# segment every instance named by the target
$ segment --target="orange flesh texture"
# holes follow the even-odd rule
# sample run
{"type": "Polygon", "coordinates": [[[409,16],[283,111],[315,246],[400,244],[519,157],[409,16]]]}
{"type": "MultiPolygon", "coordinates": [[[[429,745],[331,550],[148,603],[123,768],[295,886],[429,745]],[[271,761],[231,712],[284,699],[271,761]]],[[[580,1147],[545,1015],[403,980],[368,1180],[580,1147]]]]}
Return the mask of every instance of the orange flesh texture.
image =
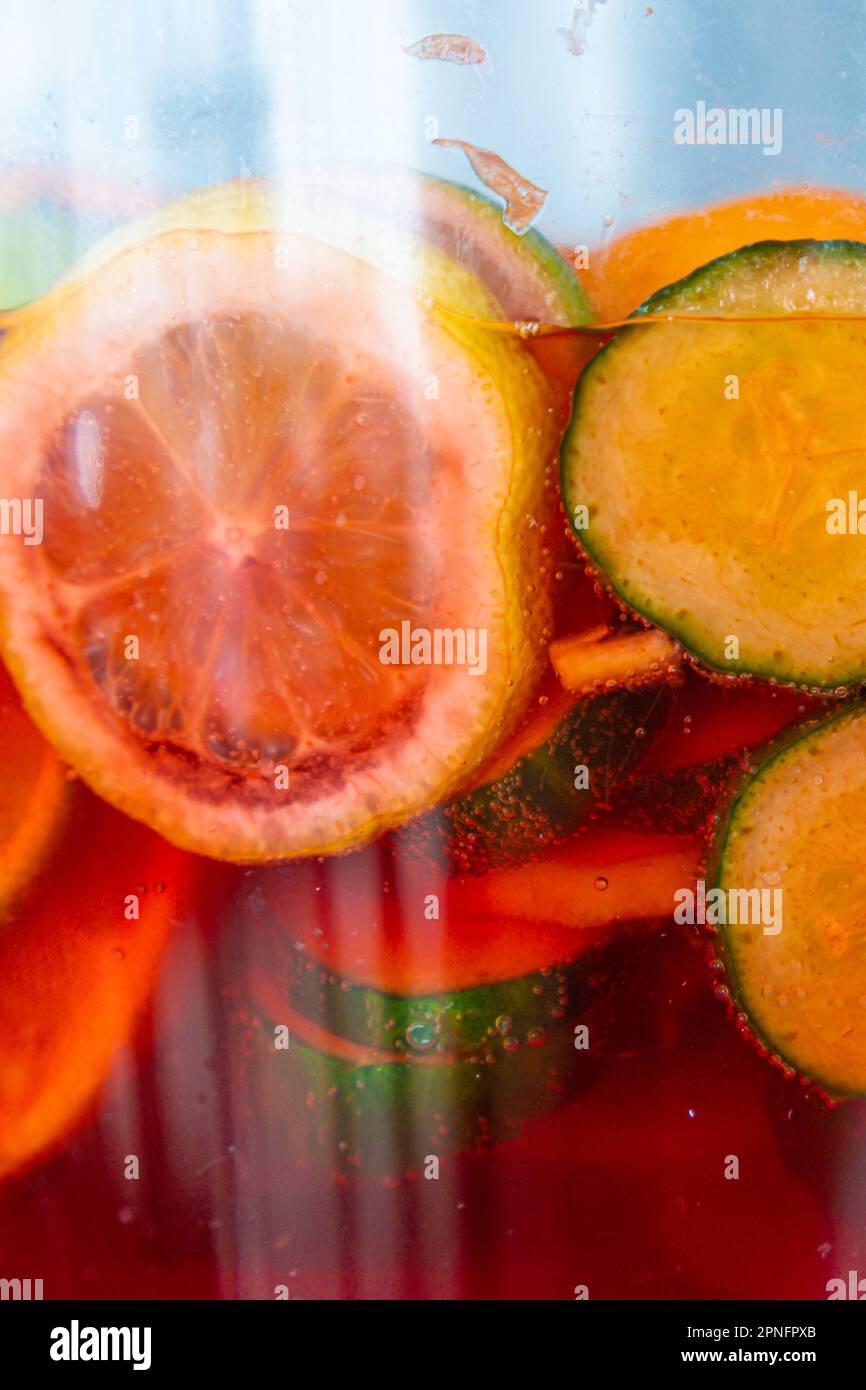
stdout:
{"type": "Polygon", "coordinates": [[[177,733],[200,754],[241,767],[291,759],[300,777],[347,746],[374,741],[383,719],[410,708],[428,678],[429,667],[378,666],[378,631],[408,616],[429,627],[444,613],[442,574],[424,536],[423,514],[431,504],[432,474],[449,477],[450,463],[426,442],[417,419],[400,403],[398,382],[383,378],[382,363],[345,365],[331,345],[312,344],[283,324],[249,315],[178,328],[127,364],[141,382],[140,401],[132,404],[105,393],[84,401],[49,447],[39,488],[55,520],[44,553],[74,621],[70,643],[115,711],[145,737],[177,733]],[[98,449],[103,472],[101,503],[82,507],[82,474],[98,449]],[[123,659],[123,636],[140,627],[140,607],[156,625],[136,663],[123,659]],[[279,506],[289,507],[290,546],[273,522],[279,506]],[[411,457],[414,496],[407,493],[400,477],[411,457]],[[108,518],[129,518],[127,532],[110,534],[108,518]],[[347,370],[355,376],[347,396],[347,370]]]}
{"type": "MultiPolygon", "coordinates": [[[[490,747],[510,700],[528,685],[527,651],[510,641],[518,576],[505,577],[489,542],[507,500],[500,482],[489,488],[488,465],[511,445],[487,409],[496,389],[433,323],[420,330],[412,298],[393,285],[393,302],[381,303],[380,277],[341,252],[322,251],[330,277],[323,290],[312,265],[289,318],[282,304],[265,313],[231,307],[256,284],[267,303],[273,239],[259,233],[234,238],[231,275],[220,276],[220,233],[197,233],[196,272],[183,259],[134,285],[144,323],[131,322],[130,296],[107,305],[97,344],[86,300],[71,310],[91,332],[72,381],[39,314],[18,331],[22,349],[36,335],[41,382],[55,372],[66,419],[49,440],[34,439],[43,414],[34,388],[7,443],[43,457],[34,493],[45,505],[46,543],[23,555],[12,588],[50,594],[52,612],[15,613],[5,631],[10,659],[36,718],[56,734],[38,687],[58,675],[84,692],[112,728],[84,774],[103,794],[118,723],[135,736],[139,771],[152,778],[166,771],[207,806],[222,794],[230,773],[233,798],[251,805],[272,799],[273,766],[288,765],[297,819],[307,798],[344,800],[346,768],[353,765],[355,811],[327,842],[328,806],[322,812],[321,848],[341,848],[357,841],[357,822],[391,771],[386,752],[396,730],[405,738],[404,772],[421,751],[439,759],[443,790],[465,776],[466,747],[452,750],[454,728],[484,727],[490,747]],[[381,664],[380,632],[406,621],[429,630],[487,627],[491,669],[486,679],[454,682],[448,666],[381,664]],[[32,670],[32,653],[17,632],[51,629],[53,674],[32,670]],[[424,369],[435,366],[443,398],[460,401],[463,415],[420,398],[424,369]],[[186,301],[189,321],[171,326],[166,305],[186,301]],[[421,717],[433,694],[439,697],[433,729],[421,717]],[[274,525],[277,507],[288,508],[288,531],[274,525]],[[128,660],[128,636],[138,636],[139,659],[128,660]]],[[[254,832],[237,857],[266,857],[270,846],[254,832]]],[[[141,798],[121,790],[110,798],[135,815],[141,798]]],[[[518,560],[528,569],[541,542],[529,535],[518,560]]],[[[18,359],[14,342],[6,369],[14,391],[18,359]]],[[[81,741],[70,726],[67,743],[60,750],[73,756],[81,741]]],[[[171,837],[200,849],[183,831],[171,837]]]]}
{"type": "Polygon", "coordinates": [[[15,894],[38,869],[62,824],[69,801],[69,786],[63,769],[53,750],[24,712],[17,693],[4,668],[0,665],[0,914],[4,911],[15,894]]]}
{"type": "Polygon", "coordinates": [[[63,862],[51,860],[52,869],[22,903],[21,910],[0,927],[0,1177],[18,1168],[64,1135],[81,1114],[106,1075],[114,1054],[128,1039],[137,1015],[151,992],[164,943],[183,896],[193,863],[137,824],[123,818],[79,788],[72,826],[64,837],[63,862]],[[128,894],[139,896],[140,919],[125,919],[125,902],[128,894]]]}

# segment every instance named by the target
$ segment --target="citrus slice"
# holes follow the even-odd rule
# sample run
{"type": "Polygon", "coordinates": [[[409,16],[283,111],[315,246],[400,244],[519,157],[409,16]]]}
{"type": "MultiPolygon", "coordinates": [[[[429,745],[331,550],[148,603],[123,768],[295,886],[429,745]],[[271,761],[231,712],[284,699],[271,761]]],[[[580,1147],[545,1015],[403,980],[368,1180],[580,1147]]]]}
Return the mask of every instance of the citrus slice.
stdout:
{"type": "Polygon", "coordinates": [[[0,544],[0,644],[30,712],[60,753],[105,798],[186,848],[241,862],[348,849],[437,801],[465,780],[522,712],[541,666],[548,601],[544,582],[546,493],[554,444],[541,373],[519,342],[436,310],[437,291],[455,286],[476,313],[487,297],[477,278],[432,248],[422,248],[412,289],[338,247],[288,229],[262,186],[238,183],[176,205],[138,234],[125,231],[18,319],[0,349],[0,494],[42,506],[42,544],[9,535],[0,544]]]}
{"type": "Polygon", "coordinates": [[[80,1118],[109,1071],[111,1060],[127,1040],[152,990],[171,925],[186,907],[195,876],[195,862],[93,798],[80,785],[60,854],[51,857],[53,872],[44,874],[21,908],[0,925],[0,1179],[23,1166],[57,1142],[80,1118]],[[128,916],[129,895],[135,895],[138,917],[128,916]]]}
{"type": "Polygon", "coordinates": [[[866,198],[849,189],[789,187],[759,192],[651,220],[592,249],[579,278],[600,320],[607,322],[624,318],[662,287],[680,280],[703,265],[745,245],[770,240],[863,240],[866,227],[866,198]]]}
{"type": "Polygon", "coordinates": [[[5,911],[16,894],[37,872],[63,821],[68,802],[69,785],[62,766],[53,750],[24,712],[12,683],[0,665],[0,914],[5,911]]]}

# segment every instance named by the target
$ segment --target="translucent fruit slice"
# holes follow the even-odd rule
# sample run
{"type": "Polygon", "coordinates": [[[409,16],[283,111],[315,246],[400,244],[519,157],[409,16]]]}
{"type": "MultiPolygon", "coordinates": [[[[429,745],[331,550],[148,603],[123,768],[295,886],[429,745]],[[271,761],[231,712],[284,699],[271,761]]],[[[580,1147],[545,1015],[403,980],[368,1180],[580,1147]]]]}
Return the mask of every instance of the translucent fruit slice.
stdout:
{"type": "Polygon", "coordinates": [[[69,785],[63,768],[54,751],[22,709],[17,693],[4,668],[0,665],[0,914],[4,913],[19,890],[36,874],[64,819],[69,799],[69,785]]]}
{"type": "Polygon", "coordinates": [[[701,848],[692,838],[629,834],[602,829],[525,866],[442,883],[437,919],[426,918],[417,910],[431,881],[428,873],[382,854],[380,846],[325,864],[307,861],[266,867],[249,873],[221,910],[222,917],[242,938],[256,941],[256,969],[266,987],[312,1019],[318,1011],[331,1032],[376,1046],[470,1052],[495,1035],[497,1018],[550,1029],[565,1016],[556,1010],[564,1005],[575,961],[583,974],[587,953],[612,934],[624,932],[639,920],[668,919],[677,887],[694,880],[701,848]]]}
{"type": "MultiPolygon", "coordinates": [[[[455,317],[518,324],[545,323],[564,327],[589,323],[593,310],[567,260],[534,229],[519,237],[504,224],[501,208],[478,192],[455,183],[396,166],[330,163],[285,172],[278,183],[260,179],[203,188],[147,219],[132,235],[155,234],[168,228],[266,230],[275,227],[326,242],[357,256],[423,295],[434,295],[438,307],[455,317]]],[[[567,423],[574,380],[594,348],[578,334],[524,338],[524,349],[547,375],[549,398],[544,408],[553,411],[560,429],[567,423]]],[[[122,228],[84,259],[74,273],[78,275],[130,241],[130,230],[122,228]]]]}
{"type": "Polygon", "coordinates": [[[581,282],[600,320],[608,322],[625,318],[661,287],[679,281],[703,265],[743,246],[768,240],[833,239],[863,240],[866,227],[866,198],[847,189],[805,187],[782,188],[768,192],[751,192],[746,196],[652,220],[592,248],[586,267],[579,272],[581,282]]]}
{"type": "Polygon", "coordinates": [[[488,197],[461,184],[406,169],[384,166],[331,166],[304,172],[303,177],[354,201],[359,206],[380,214],[384,211],[399,224],[438,247],[452,259],[475,273],[511,320],[535,320],[564,326],[588,322],[591,315],[590,305],[578,279],[562,256],[539,232],[531,228],[522,238],[511,231],[503,220],[502,209],[488,197]]]}
{"type": "Polygon", "coordinates": [[[32,1160],[56,1142],[80,1119],[108,1071],[113,1057],[129,1039],[134,1023],[150,994],[171,924],[187,905],[196,863],[99,801],[79,786],[60,856],[51,856],[50,868],[0,930],[0,1179],[32,1160]],[[138,899],[138,918],[127,919],[128,894],[138,899]]]}
{"type": "MultiPolygon", "coordinates": [[[[256,179],[204,187],[132,227],[121,229],[88,254],[73,271],[74,278],[144,233],[156,234],[167,229],[268,230],[276,226],[341,247],[408,283],[431,287],[431,249],[441,254],[444,269],[434,289],[443,304],[459,312],[482,306],[467,304],[467,287],[473,283],[484,287],[490,318],[543,322],[565,326],[589,322],[593,310],[580,282],[563,256],[536,229],[518,237],[504,224],[500,207],[481,193],[455,182],[390,165],[323,164],[288,171],[278,182],[256,179]]],[[[533,353],[541,340],[529,340],[533,353]]]]}
{"type": "Polygon", "coordinates": [[[769,1050],[834,1094],[866,1094],[866,817],[864,813],[864,768],[866,764],[866,718],[861,710],[851,710],[778,749],[743,787],[720,839],[716,882],[737,911],[726,910],[727,924],[720,926],[724,955],[737,1001],[769,1050]]]}
{"type": "Polygon", "coordinates": [[[442,798],[467,778],[524,708],[542,661],[548,601],[542,584],[545,475],[553,440],[541,373],[517,341],[486,333],[468,318],[447,327],[429,302],[455,279],[476,305],[486,300],[479,281],[430,247],[420,296],[339,248],[267,224],[261,190],[238,183],[150,221],[145,241],[126,231],[16,321],[0,352],[0,492],[43,505],[43,544],[8,537],[0,547],[3,651],[28,707],[57,750],[106,798],[183,846],[221,858],[250,861],[349,848],[442,798]]]}
{"type": "Polygon", "coordinates": [[[744,247],[653,296],[634,317],[659,320],[626,329],[592,362],[578,384],[573,421],[563,449],[563,490],[579,538],[625,603],[672,632],[696,656],[713,668],[828,689],[866,676],[866,557],[857,530],[856,503],[866,448],[860,403],[866,364],[866,246],[860,243],[796,241],[744,247]],[[846,535],[831,522],[844,505],[846,535]],[[853,535],[847,522],[852,497],[855,513],[853,535]]]}

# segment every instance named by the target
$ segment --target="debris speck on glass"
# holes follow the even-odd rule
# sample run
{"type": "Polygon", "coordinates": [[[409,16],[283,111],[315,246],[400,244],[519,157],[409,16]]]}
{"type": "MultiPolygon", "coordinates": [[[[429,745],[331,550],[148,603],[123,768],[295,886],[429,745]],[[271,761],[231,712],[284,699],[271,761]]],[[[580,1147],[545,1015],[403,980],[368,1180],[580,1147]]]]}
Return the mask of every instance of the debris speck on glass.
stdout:
{"type": "Polygon", "coordinates": [[[607,0],[584,0],[574,8],[570,29],[559,28],[558,30],[571,54],[578,56],[585,52],[588,47],[588,33],[594,13],[596,5],[604,4],[607,0]]]}
{"type": "Polygon", "coordinates": [[[403,50],[407,55],[424,60],[431,59],[466,65],[481,64],[487,59],[487,52],[482,43],[470,37],[456,34],[443,33],[428,35],[403,50]]]}

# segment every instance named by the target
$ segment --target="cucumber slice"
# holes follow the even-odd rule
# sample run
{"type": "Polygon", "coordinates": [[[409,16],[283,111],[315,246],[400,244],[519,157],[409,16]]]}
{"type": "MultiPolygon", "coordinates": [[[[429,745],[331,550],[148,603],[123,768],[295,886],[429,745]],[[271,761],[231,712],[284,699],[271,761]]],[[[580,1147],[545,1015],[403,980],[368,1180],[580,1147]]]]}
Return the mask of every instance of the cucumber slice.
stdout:
{"type": "Polygon", "coordinates": [[[472,1150],[518,1135],[526,1122],[569,1101],[592,1082],[620,1019],[619,990],[636,987],[645,973],[641,926],[617,921],[615,930],[582,931],[502,916],[486,917],[448,905],[442,922],[424,920],[416,881],[399,898],[380,846],[319,865],[311,861],[256,871],[235,882],[214,885],[222,916],[218,932],[218,974],[228,982],[222,996],[237,1044],[227,1049],[232,1075],[226,1086],[244,1114],[244,1132],[254,1152],[265,1149],[300,1167],[314,1160],[342,1174],[392,1178],[423,1169],[427,1155],[472,1150]],[[277,1026],[289,1029],[282,1046],[275,1046],[277,1026]],[[397,942],[387,904],[395,905],[397,942]]]}
{"type": "Polygon", "coordinates": [[[519,1135],[528,1122],[576,1098],[595,1080],[614,1024],[617,989],[639,973],[632,941],[627,934],[606,948],[593,949],[584,957],[582,995],[569,1008],[561,1026],[536,1033],[532,1040],[498,1032],[472,1055],[416,1054],[365,1046],[333,1034],[324,1018],[310,1018],[287,1007],[267,970],[253,971],[250,1001],[237,1009],[238,1046],[231,1052],[236,1075],[230,1084],[245,1118],[249,1141],[297,1164],[323,1163],[340,1175],[394,1179],[423,1171],[428,1156],[478,1150],[519,1135]],[[288,1048],[274,1048],[274,1025],[288,1027],[288,1048]],[[576,1045],[576,1025],[588,1026],[588,1046],[576,1045]]]}
{"type": "Polygon", "coordinates": [[[270,980],[280,980],[280,996],[294,1011],[340,1038],[359,1045],[417,1057],[433,1055],[477,1055],[509,1038],[506,1049],[530,1045],[557,1031],[573,1012],[579,1018],[594,996],[589,984],[592,972],[584,959],[590,943],[575,942],[578,959],[546,967],[518,979],[504,979],[449,993],[410,995],[386,993],[330,972],[292,948],[284,930],[271,932],[265,944],[269,962],[265,972],[270,980]]]}
{"type": "MultiPolygon", "coordinates": [[[[441,305],[461,316],[470,315],[495,321],[555,324],[565,327],[590,323],[594,314],[579,280],[560,253],[534,228],[521,237],[505,226],[501,208],[482,194],[462,185],[394,165],[325,165],[298,170],[281,187],[284,201],[316,210],[319,223],[324,219],[335,242],[404,282],[418,284],[419,277],[416,263],[421,247],[434,247],[465,279],[479,282],[487,297],[487,305],[468,302],[457,275],[436,294],[441,305]],[[286,194],[294,186],[293,199],[286,194]]],[[[592,348],[579,335],[527,336],[522,346],[547,376],[550,413],[561,431],[568,422],[574,383],[592,348]]]]}
{"type": "Polygon", "coordinates": [[[253,953],[256,1007],[277,1021],[287,1009],[346,1042],[409,1057],[473,1056],[501,1046],[508,1053],[523,1045],[534,1046],[563,1028],[571,1031],[595,1001],[601,946],[611,934],[632,936],[635,919],[665,920],[677,886],[689,878],[698,846],[668,837],[612,834],[583,838],[578,846],[565,846],[532,865],[442,885],[441,918],[425,919],[423,909],[430,884],[397,859],[388,874],[381,851],[330,864],[324,876],[293,867],[262,870],[250,876],[232,901],[226,917],[241,947],[230,971],[241,978],[253,953]]]}
{"type": "Polygon", "coordinates": [[[476,873],[525,860],[582,827],[633,770],[647,747],[647,738],[664,724],[670,705],[670,688],[622,689],[578,700],[536,746],[523,753],[512,766],[441,809],[398,829],[393,836],[397,845],[413,859],[426,858],[450,864],[457,873],[476,873]]]}
{"type": "Polygon", "coordinates": [[[298,173],[297,179],[332,196],[350,199],[355,208],[374,220],[386,215],[392,223],[431,243],[480,279],[508,319],[570,325],[590,322],[592,310],[580,282],[559,252],[534,228],[519,237],[504,224],[501,208],[487,197],[463,185],[397,166],[316,166],[298,173]]]}
{"type": "Polygon", "coordinates": [[[768,893],[760,922],[755,898],[746,922],[720,925],[722,951],[735,997],[768,1050],[834,1095],[866,1095],[866,712],[859,706],[781,745],[748,782],[734,804],[719,843],[715,884],[729,897],[733,890],[768,893]],[[776,928],[781,905],[781,931],[776,928]]]}
{"type": "Polygon", "coordinates": [[[601,1052],[575,1049],[573,1036],[564,1030],[534,1046],[523,1045],[510,1053],[502,1047],[503,1039],[478,1056],[455,1059],[436,1057],[414,1060],[345,1043],[299,1017],[288,1021],[291,1044],[285,1052],[276,1051],[267,1032],[255,1039],[258,1092],[249,1105],[251,1125],[262,1126],[283,1159],[292,1154],[297,1162],[323,1162],[340,1175],[396,1179],[423,1171],[429,1156],[480,1150],[520,1134],[527,1123],[578,1096],[597,1076],[601,1052]],[[260,1095],[269,1097],[263,1109],[260,1095]]]}
{"type": "Polygon", "coordinates": [[[847,527],[854,497],[854,532],[858,530],[857,491],[866,454],[861,405],[866,376],[866,245],[843,241],[764,242],[727,255],[653,296],[634,317],[675,316],[673,320],[628,327],[592,361],[578,383],[573,418],[562,452],[562,491],[578,538],[624,603],[673,633],[693,655],[715,670],[754,675],[826,690],[866,678],[866,542],[860,534],[834,534],[843,502],[847,527]]]}
{"type": "MultiPolygon", "coordinates": [[[[276,866],[251,873],[232,897],[225,923],[239,953],[231,969],[240,976],[254,954],[257,1004],[277,1020],[286,1008],[352,1044],[414,1056],[476,1054],[507,1038],[506,1053],[558,1029],[574,1014],[577,1021],[594,996],[592,952],[614,915],[605,895],[600,926],[579,930],[526,920],[524,914],[509,911],[509,899],[492,909],[471,891],[491,878],[467,880],[465,886],[421,870],[383,846],[327,863],[276,866]],[[430,890],[436,890],[436,917],[424,916],[430,890]]],[[[615,873],[620,844],[602,842],[594,856],[604,873],[615,873]]]]}
{"type": "MultiPolygon", "coordinates": [[[[267,977],[284,982],[285,998],[293,1010],[339,1037],[356,1044],[416,1056],[442,1054],[453,1056],[479,1054],[508,1038],[506,1050],[536,1043],[563,1026],[563,1020],[575,1013],[578,1018],[592,1000],[591,973],[584,958],[590,944],[576,937],[571,950],[579,958],[544,967],[518,979],[504,979],[446,993],[408,995],[383,992],[331,972],[292,947],[283,927],[269,931],[264,945],[268,953],[267,977]]],[[[596,934],[588,933],[590,943],[596,934]]]]}

